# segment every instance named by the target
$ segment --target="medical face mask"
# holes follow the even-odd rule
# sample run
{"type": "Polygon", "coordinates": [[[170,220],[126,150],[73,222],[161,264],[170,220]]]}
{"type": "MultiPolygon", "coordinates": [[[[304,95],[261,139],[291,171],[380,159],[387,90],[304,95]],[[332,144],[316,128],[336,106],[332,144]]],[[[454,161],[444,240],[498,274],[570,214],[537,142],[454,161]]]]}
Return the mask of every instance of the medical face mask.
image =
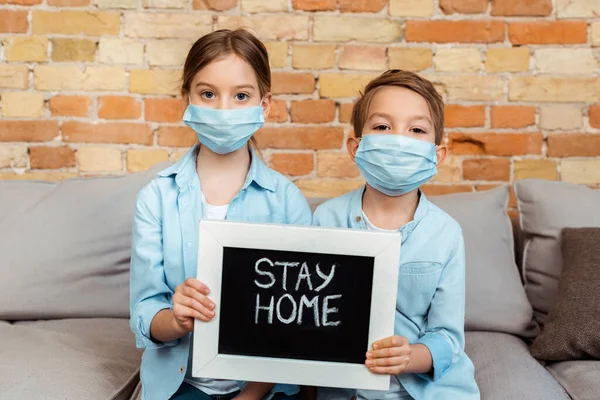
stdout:
{"type": "Polygon", "coordinates": [[[358,168],[369,185],[375,189],[389,196],[399,196],[413,191],[437,174],[437,161],[436,146],[432,143],[394,134],[369,134],[362,137],[355,156],[355,160],[358,168]]]}
{"type": "Polygon", "coordinates": [[[190,102],[184,114],[183,119],[184,123],[192,128],[196,133],[201,144],[206,146],[212,151],[219,154],[225,154],[233,152],[243,147],[257,130],[262,127],[265,121],[262,106],[234,109],[215,109],[202,107],[194,105],[190,102]]]}

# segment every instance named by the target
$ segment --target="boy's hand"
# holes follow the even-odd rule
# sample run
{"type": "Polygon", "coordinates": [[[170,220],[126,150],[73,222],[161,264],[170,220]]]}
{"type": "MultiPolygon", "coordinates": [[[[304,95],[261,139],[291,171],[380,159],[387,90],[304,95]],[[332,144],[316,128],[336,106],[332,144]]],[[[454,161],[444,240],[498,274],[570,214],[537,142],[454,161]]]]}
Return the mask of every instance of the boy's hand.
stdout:
{"type": "Polygon", "coordinates": [[[408,340],[406,337],[396,335],[374,342],[373,349],[367,352],[367,358],[365,363],[371,372],[378,374],[385,374],[396,375],[402,373],[410,362],[412,350],[408,340]]]}
{"type": "Polygon", "coordinates": [[[185,282],[177,286],[172,299],[173,303],[173,313],[175,321],[178,327],[186,332],[192,332],[194,324],[194,319],[199,319],[205,322],[209,322],[215,315],[214,311],[215,305],[212,300],[207,297],[209,293],[209,289],[205,284],[194,278],[188,278],[185,282]]]}

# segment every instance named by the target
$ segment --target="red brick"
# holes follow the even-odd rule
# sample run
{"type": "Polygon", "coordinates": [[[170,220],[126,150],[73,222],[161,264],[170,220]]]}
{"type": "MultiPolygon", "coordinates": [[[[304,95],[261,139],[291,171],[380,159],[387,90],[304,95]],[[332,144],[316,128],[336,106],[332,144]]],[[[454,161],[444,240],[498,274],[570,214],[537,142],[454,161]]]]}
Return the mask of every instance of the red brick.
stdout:
{"type": "Polygon", "coordinates": [[[335,103],[333,100],[325,99],[321,99],[317,100],[308,100],[291,102],[291,118],[292,122],[305,123],[316,123],[331,122],[335,117],[335,103]]]}
{"type": "MultiPolygon", "coordinates": [[[[508,208],[516,208],[517,206],[517,202],[516,193],[515,195],[514,187],[511,185],[509,189],[509,199],[508,208]]],[[[482,191],[490,190],[498,187],[502,185],[496,184],[484,184],[482,185],[477,185],[475,186],[475,190],[479,192],[482,191]]]]}
{"type": "Polygon", "coordinates": [[[440,0],[439,4],[441,9],[445,14],[462,13],[468,14],[469,13],[482,13],[487,10],[488,0],[440,0]]]}
{"type": "Polygon", "coordinates": [[[505,31],[504,21],[495,20],[474,20],[452,21],[445,20],[428,21],[410,20],[406,22],[406,41],[411,42],[425,42],[448,43],[456,42],[461,43],[487,43],[500,42],[504,41],[505,31]]]}
{"type": "Polygon", "coordinates": [[[386,69],[387,65],[386,48],[381,46],[348,45],[343,47],[343,49],[339,59],[339,68],[342,69],[369,70],[380,71],[386,69]]]}
{"type": "Polygon", "coordinates": [[[594,128],[600,128],[600,106],[598,105],[594,105],[596,106],[591,106],[589,109],[589,116],[590,126],[594,128]]]}
{"type": "Polygon", "coordinates": [[[77,7],[83,6],[87,6],[91,3],[90,2],[89,0],[48,0],[48,5],[53,6],[77,7]]]}
{"type": "Polygon", "coordinates": [[[61,146],[63,147],[32,147],[29,149],[30,157],[30,163],[31,169],[59,169],[65,167],[71,167],[75,166],[75,152],[69,147],[61,146]]]}
{"type": "Polygon", "coordinates": [[[271,155],[269,162],[269,166],[281,173],[292,176],[301,176],[309,174],[314,170],[314,157],[312,153],[275,153],[271,155]]]}
{"type": "Polygon", "coordinates": [[[531,106],[493,106],[491,109],[491,124],[492,128],[522,128],[536,124],[535,123],[535,107],[531,106]]]}
{"type": "Polygon", "coordinates": [[[192,129],[186,126],[182,127],[175,127],[163,126],[158,129],[157,135],[159,146],[174,147],[190,147],[195,144],[198,140],[197,135],[192,129]]]}
{"type": "Polygon", "coordinates": [[[340,105],[339,118],[339,122],[345,123],[349,123],[350,122],[354,104],[352,103],[342,103],[340,105]]]}
{"type": "Polygon", "coordinates": [[[552,4],[552,0],[537,0],[533,1],[527,0],[492,0],[492,8],[491,15],[496,16],[549,16],[551,13],[553,8],[552,4]]]}
{"type": "Polygon", "coordinates": [[[600,156],[600,134],[557,134],[557,135],[548,135],[548,157],[587,157],[600,156]]]}
{"type": "Polygon", "coordinates": [[[336,9],[337,5],[337,0],[292,0],[292,6],[295,10],[310,11],[331,11],[336,9]]]}
{"type": "Polygon", "coordinates": [[[181,99],[169,98],[148,98],[144,100],[145,120],[156,122],[178,122],[182,120],[185,106],[181,99]]]}
{"type": "Polygon", "coordinates": [[[136,98],[125,96],[101,96],[98,100],[98,117],[105,119],[138,119],[141,115],[141,105],[136,98]]]}
{"type": "Polygon", "coordinates": [[[485,124],[485,106],[465,106],[449,104],[445,106],[445,127],[451,128],[456,127],[483,127],[485,124]]]}
{"type": "Polygon", "coordinates": [[[355,164],[346,152],[336,153],[319,153],[317,157],[317,176],[320,177],[343,178],[355,178],[361,175],[355,164]]]}
{"type": "Polygon", "coordinates": [[[285,100],[272,100],[271,107],[269,115],[267,119],[268,122],[286,122],[288,118],[288,114],[286,102],[285,100]]]}
{"type": "Polygon", "coordinates": [[[449,149],[452,154],[457,155],[489,155],[504,156],[534,154],[541,154],[543,138],[543,135],[539,133],[526,133],[520,134],[514,133],[477,133],[473,134],[459,133],[451,133],[449,136],[449,149]]]}
{"type": "Polygon", "coordinates": [[[255,135],[257,142],[261,148],[292,149],[300,149],[304,150],[311,149],[315,150],[328,149],[341,149],[343,144],[344,134],[343,128],[339,127],[289,127],[281,128],[263,127],[255,135]]]}
{"type": "Polygon", "coordinates": [[[49,104],[52,116],[64,116],[87,117],[89,116],[89,110],[91,103],[91,98],[84,96],[75,96],[59,95],[50,99],[49,104]]]}
{"type": "Polygon", "coordinates": [[[63,122],[62,129],[62,137],[65,142],[105,143],[134,144],[140,144],[151,145],[153,140],[152,128],[147,124],[125,123],[107,123],[95,124],[72,121],[63,122]]]}
{"type": "Polygon", "coordinates": [[[510,23],[508,27],[508,33],[510,42],[517,45],[530,44],[575,44],[587,42],[587,21],[540,21],[538,22],[526,22],[510,23]]]}
{"type": "Polygon", "coordinates": [[[42,0],[6,0],[5,3],[8,4],[12,4],[16,5],[27,6],[41,4],[42,2],[42,0]]]}
{"type": "Polygon", "coordinates": [[[59,135],[59,126],[57,121],[0,121],[0,142],[39,142],[50,141],[59,135]]]}
{"type": "Polygon", "coordinates": [[[469,185],[450,185],[430,184],[426,184],[420,188],[426,196],[439,196],[457,193],[471,192],[473,191],[473,187],[469,185]]]}
{"type": "Polygon", "coordinates": [[[290,94],[313,93],[315,89],[315,79],[313,75],[308,73],[298,73],[274,72],[272,75],[272,94],[290,94]]]}
{"type": "Polygon", "coordinates": [[[485,159],[472,159],[464,160],[462,165],[463,171],[463,178],[466,180],[502,181],[510,181],[510,159],[506,158],[487,158],[485,159]]]}
{"type": "Polygon", "coordinates": [[[193,0],[193,9],[205,10],[222,11],[228,10],[237,6],[237,0],[193,0]]]}
{"type": "Polygon", "coordinates": [[[340,10],[343,12],[377,12],[381,11],[387,2],[386,0],[340,0],[340,10]]]}
{"type": "Polygon", "coordinates": [[[28,11],[0,10],[0,33],[27,33],[28,27],[28,20],[27,22],[28,11]]]}

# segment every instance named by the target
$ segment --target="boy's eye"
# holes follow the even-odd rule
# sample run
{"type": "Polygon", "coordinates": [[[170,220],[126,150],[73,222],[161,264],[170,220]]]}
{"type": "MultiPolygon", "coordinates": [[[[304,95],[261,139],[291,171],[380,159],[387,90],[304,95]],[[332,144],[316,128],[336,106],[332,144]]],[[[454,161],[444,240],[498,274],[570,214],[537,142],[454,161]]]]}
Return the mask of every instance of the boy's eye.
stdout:
{"type": "Polygon", "coordinates": [[[238,101],[242,101],[247,100],[249,96],[245,93],[238,93],[237,95],[236,93],[236,98],[238,101]]]}
{"type": "Polygon", "coordinates": [[[215,96],[214,92],[210,91],[205,91],[201,93],[201,96],[206,99],[213,99],[215,96]]]}
{"type": "Polygon", "coordinates": [[[374,127],[375,130],[382,131],[391,129],[389,127],[389,126],[383,124],[379,124],[374,127]]]}
{"type": "Polygon", "coordinates": [[[413,133],[422,134],[426,134],[426,133],[423,129],[419,128],[412,128],[411,131],[415,132],[413,133]]]}

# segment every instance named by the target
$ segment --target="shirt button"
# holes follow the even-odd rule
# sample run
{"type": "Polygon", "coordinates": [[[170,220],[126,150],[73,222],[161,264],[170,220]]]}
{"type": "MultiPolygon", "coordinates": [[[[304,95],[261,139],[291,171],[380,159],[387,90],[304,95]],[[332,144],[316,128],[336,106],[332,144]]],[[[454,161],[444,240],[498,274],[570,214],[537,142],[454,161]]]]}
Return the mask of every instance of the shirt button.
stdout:
{"type": "Polygon", "coordinates": [[[179,372],[182,373],[184,372],[184,368],[182,365],[179,369],[179,372]]]}
{"type": "Polygon", "coordinates": [[[190,242],[188,242],[187,245],[187,247],[191,247],[192,243],[190,242]]]}
{"type": "Polygon", "coordinates": [[[361,222],[362,218],[360,216],[356,216],[355,221],[357,222],[361,222]]]}

